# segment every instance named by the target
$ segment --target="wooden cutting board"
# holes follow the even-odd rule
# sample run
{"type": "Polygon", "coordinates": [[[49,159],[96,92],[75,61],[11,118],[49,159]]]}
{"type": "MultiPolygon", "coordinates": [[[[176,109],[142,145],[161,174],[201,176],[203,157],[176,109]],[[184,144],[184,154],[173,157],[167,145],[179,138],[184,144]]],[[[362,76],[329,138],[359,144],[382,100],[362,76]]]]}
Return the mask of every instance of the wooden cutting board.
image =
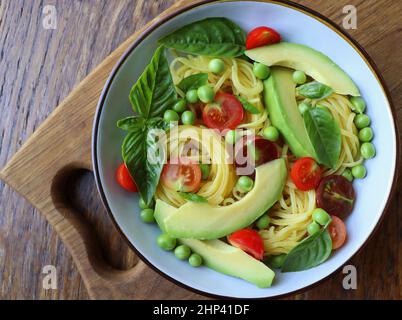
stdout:
{"type": "Polygon", "coordinates": [[[98,100],[104,85],[114,65],[131,44],[143,31],[163,17],[172,13],[179,9],[189,5],[194,1],[179,1],[127,39],[79,84],[36,131],[16,154],[0,173],[0,178],[13,188],[24,197],[41,212],[57,232],[72,255],[91,298],[98,299],[122,299],[133,298],[141,296],[141,290],[147,288],[143,284],[148,282],[150,287],[155,276],[144,263],[138,262],[133,269],[125,271],[114,269],[103,259],[97,247],[98,242],[95,238],[91,227],[70,205],[65,197],[66,185],[70,176],[80,169],[92,170],[91,155],[92,123],[98,100]]]}
{"type": "MultiPolygon", "coordinates": [[[[92,228],[71,205],[70,201],[65,196],[66,185],[71,175],[81,169],[92,170],[91,157],[91,140],[93,116],[102,89],[113,67],[123,53],[139,34],[162,16],[168,15],[194,1],[186,1],[178,2],[129,38],[122,44],[83,80],[56,109],[24,145],[0,173],[0,177],[16,190],[37,208],[54,228],[70,251],[86,285],[91,298],[111,299],[116,298],[129,298],[158,297],[160,294],[149,294],[149,288],[156,287],[158,291],[164,291],[164,296],[175,298],[186,296],[176,287],[161,285],[160,278],[142,262],[137,263],[133,269],[122,271],[112,268],[105,260],[99,250],[97,240],[92,228]]],[[[188,294],[187,298],[200,296],[188,294]]],[[[321,6],[326,6],[324,1],[321,6]]]]}

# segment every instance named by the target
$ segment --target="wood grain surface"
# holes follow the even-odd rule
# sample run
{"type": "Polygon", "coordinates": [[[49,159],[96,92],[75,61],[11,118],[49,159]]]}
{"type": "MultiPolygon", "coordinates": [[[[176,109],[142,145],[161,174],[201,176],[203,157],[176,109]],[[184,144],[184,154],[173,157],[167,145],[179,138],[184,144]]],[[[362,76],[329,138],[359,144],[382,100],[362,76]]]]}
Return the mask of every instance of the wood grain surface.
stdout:
{"type": "MultiPolygon", "coordinates": [[[[175,1],[116,1],[66,0],[50,1],[28,0],[0,0],[0,168],[4,165],[48,115],[81,80],[124,40],[136,30],[171,5],[175,1]],[[58,22],[56,30],[45,30],[42,25],[42,8],[50,3],[56,6],[58,22]]],[[[56,234],[41,215],[9,187],[0,182],[0,299],[87,299],[88,295],[78,272],[67,250],[56,234]],[[55,265],[58,272],[58,290],[43,290],[42,285],[42,268],[46,265],[55,265]]],[[[341,273],[308,292],[291,297],[295,299],[402,299],[402,224],[401,194],[399,189],[386,218],[375,236],[366,248],[351,261],[358,269],[358,290],[343,290],[341,273]]],[[[323,1],[296,1],[322,13],[341,25],[343,16],[342,9],[345,4],[354,4],[358,11],[358,29],[348,31],[367,50],[379,67],[391,91],[401,124],[402,120],[401,53],[401,25],[397,14],[402,8],[400,2],[388,0],[377,1],[329,0],[323,1]]],[[[74,207],[89,220],[98,236],[104,258],[113,266],[120,269],[128,269],[139,262],[114,228],[100,202],[91,173],[82,171],[71,177],[67,194],[74,207]]],[[[155,273],[152,285],[137,298],[174,298],[185,299],[202,297],[176,286],[155,273]]]]}

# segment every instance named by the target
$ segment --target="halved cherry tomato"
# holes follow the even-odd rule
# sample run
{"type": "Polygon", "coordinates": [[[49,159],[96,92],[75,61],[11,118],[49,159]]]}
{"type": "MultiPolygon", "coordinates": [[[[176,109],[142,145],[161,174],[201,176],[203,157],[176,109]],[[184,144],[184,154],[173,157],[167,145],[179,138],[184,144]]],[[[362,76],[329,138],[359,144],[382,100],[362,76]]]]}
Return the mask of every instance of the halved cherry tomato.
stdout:
{"type": "Polygon", "coordinates": [[[277,43],[281,41],[281,37],[279,33],[275,30],[271,28],[263,26],[253,29],[248,35],[246,41],[246,49],[248,50],[259,47],[263,46],[277,43]]]}
{"type": "Polygon", "coordinates": [[[234,129],[240,124],[243,119],[244,113],[242,105],[238,99],[231,94],[223,92],[218,92],[215,96],[215,101],[206,105],[203,110],[203,121],[207,127],[221,131],[228,129],[234,129]]]}
{"type": "Polygon", "coordinates": [[[120,185],[122,187],[128,191],[133,192],[138,192],[138,189],[126,166],[123,162],[118,168],[116,172],[116,179],[117,181],[120,185]]]}
{"type": "Polygon", "coordinates": [[[352,183],[342,176],[336,175],[330,175],[322,179],[316,191],[317,202],[317,206],[327,211],[331,215],[337,216],[342,219],[346,218],[351,212],[354,206],[355,194],[354,189],[352,183]]]}
{"type": "Polygon", "coordinates": [[[175,191],[186,192],[193,192],[199,189],[202,177],[202,173],[199,164],[190,162],[192,161],[183,158],[176,161],[170,161],[164,165],[161,176],[161,180],[164,185],[168,188],[175,191]]]}
{"type": "Polygon", "coordinates": [[[254,257],[255,259],[262,260],[264,255],[264,244],[262,239],[260,235],[255,230],[249,229],[242,229],[231,234],[228,238],[229,243],[234,246],[239,248],[254,257]]]}
{"type": "Polygon", "coordinates": [[[314,159],[309,157],[304,157],[297,160],[294,164],[291,170],[290,175],[292,180],[298,189],[304,191],[315,189],[320,182],[321,176],[322,171],[320,167],[314,159]]]}
{"type": "Polygon", "coordinates": [[[244,171],[241,175],[251,175],[254,171],[255,167],[276,159],[279,158],[279,153],[278,149],[274,143],[259,136],[252,135],[244,136],[244,137],[236,143],[235,150],[236,157],[235,158],[235,163],[237,168],[250,168],[249,173],[244,171]]]}
{"type": "Polygon", "coordinates": [[[346,227],[343,221],[339,218],[335,216],[331,216],[332,220],[328,227],[328,231],[331,237],[332,241],[332,249],[334,250],[340,248],[344,243],[346,239],[347,235],[346,227]]]}

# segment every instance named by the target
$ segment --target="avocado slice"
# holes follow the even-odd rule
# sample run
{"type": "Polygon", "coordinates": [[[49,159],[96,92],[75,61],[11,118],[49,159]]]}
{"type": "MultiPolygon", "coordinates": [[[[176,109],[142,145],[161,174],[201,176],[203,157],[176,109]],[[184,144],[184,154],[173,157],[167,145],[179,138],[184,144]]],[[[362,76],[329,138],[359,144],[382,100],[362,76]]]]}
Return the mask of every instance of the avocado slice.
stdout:
{"type": "MultiPolygon", "coordinates": [[[[275,273],[263,263],[250,256],[240,249],[227,244],[220,240],[208,240],[204,241],[193,239],[178,239],[179,242],[190,247],[192,251],[201,255],[206,266],[214,270],[227,275],[240,278],[256,285],[261,288],[270,287],[275,276],[275,273]]],[[[155,217],[161,229],[165,230],[163,222],[169,216],[175,213],[178,209],[160,200],[156,200],[155,217]]]]}
{"type": "Polygon", "coordinates": [[[306,130],[303,118],[299,111],[296,100],[295,93],[295,84],[292,77],[292,70],[280,67],[272,67],[270,77],[264,81],[264,101],[269,113],[269,116],[272,123],[281,133],[285,139],[291,150],[296,157],[311,157],[317,159],[316,153],[306,130]]]}
{"type": "MultiPolygon", "coordinates": [[[[257,167],[255,175],[256,176],[253,189],[240,200],[229,206],[212,206],[207,203],[188,202],[177,209],[175,213],[166,218],[162,223],[167,233],[177,238],[192,238],[204,240],[217,239],[250,225],[265,212],[279,199],[286,181],[287,175],[285,160],[281,158],[272,161],[257,167]]],[[[158,208],[155,209],[157,215],[158,208]]]]}
{"type": "Polygon", "coordinates": [[[194,239],[180,239],[180,242],[190,247],[192,251],[200,254],[204,261],[205,265],[218,272],[243,279],[256,285],[261,288],[265,288],[270,287],[276,274],[263,263],[252,257],[240,249],[227,244],[220,240],[207,240],[203,241],[194,239]]]}
{"type": "Polygon", "coordinates": [[[345,95],[360,96],[359,90],[351,78],[335,63],[327,56],[322,53],[307,46],[299,44],[286,42],[281,42],[272,45],[261,47],[246,51],[245,54],[251,59],[269,66],[277,65],[302,71],[317,81],[331,87],[336,93],[345,95]]]}

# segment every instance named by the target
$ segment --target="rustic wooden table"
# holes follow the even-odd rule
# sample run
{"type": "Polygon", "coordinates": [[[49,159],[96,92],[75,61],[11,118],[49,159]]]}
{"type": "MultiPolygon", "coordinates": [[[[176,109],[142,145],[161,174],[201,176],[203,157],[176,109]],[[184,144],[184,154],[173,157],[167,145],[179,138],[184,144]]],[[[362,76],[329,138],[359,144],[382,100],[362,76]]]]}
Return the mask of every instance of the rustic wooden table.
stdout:
{"type": "MultiPolygon", "coordinates": [[[[48,3],[38,0],[26,1],[0,0],[0,168],[4,165],[56,106],[84,77],[125,39],[137,29],[172,4],[173,0],[150,1],[146,0],[94,1],[88,0],[80,1],[54,0],[49,2],[57,9],[57,28],[51,31],[43,27],[43,7],[48,3]]],[[[88,295],[78,272],[66,248],[41,215],[33,207],[7,186],[0,182],[0,299],[87,299],[88,295]],[[43,290],[42,285],[42,268],[46,265],[53,265],[57,267],[58,285],[57,290],[43,290]]],[[[401,190],[398,190],[387,215],[378,231],[364,250],[350,262],[357,267],[358,277],[357,290],[343,290],[341,272],[308,292],[293,296],[292,299],[402,299],[402,199],[401,190]]],[[[370,54],[380,69],[390,89],[402,128],[401,29],[399,13],[402,9],[402,2],[389,0],[329,0],[313,1],[302,0],[297,2],[312,8],[327,16],[340,25],[344,16],[342,9],[347,3],[357,6],[358,21],[357,30],[347,30],[370,54]]],[[[105,257],[113,266],[125,270],[136,264],[137,259],[114,228],[100,202],[91,173],[84,171],[72,181],[69,196],[72,202],[90,221],[99,235],[105,257]]],[[[159,281],[145,292],[143,298],[176,298],[180,299],[201,298],[200,296],[178,287],[158,275],[159,281]],[[158,294],[158,286],[169,286],[176,288],[174,297],[158,294]]]]}

